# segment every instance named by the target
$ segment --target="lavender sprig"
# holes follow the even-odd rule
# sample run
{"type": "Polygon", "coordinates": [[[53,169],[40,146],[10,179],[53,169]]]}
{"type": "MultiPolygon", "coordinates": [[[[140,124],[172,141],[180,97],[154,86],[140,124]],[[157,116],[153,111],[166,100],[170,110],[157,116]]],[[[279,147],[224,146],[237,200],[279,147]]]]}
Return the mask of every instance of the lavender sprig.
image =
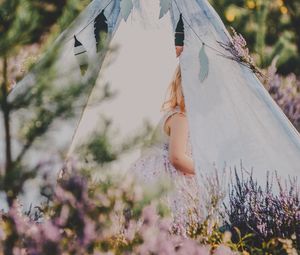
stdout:
{"type": "Polygon", "coordinates": [[[237,33],[235,29],[231,27],[232,33],[233,33],[232,40],[227,43],[225,43],[218,41],[219,44],[226,50],[231,53],[231,56],[225,56],[228,58],[238,62],[246,66],[251,69],[254,73],[260,75],[258,76],[264,77],[264,75],[261,71],[255,64],[253,59],[250,55],[249,50],[247,47],[247,43],[245,39],[242,35],[237,33]]]}

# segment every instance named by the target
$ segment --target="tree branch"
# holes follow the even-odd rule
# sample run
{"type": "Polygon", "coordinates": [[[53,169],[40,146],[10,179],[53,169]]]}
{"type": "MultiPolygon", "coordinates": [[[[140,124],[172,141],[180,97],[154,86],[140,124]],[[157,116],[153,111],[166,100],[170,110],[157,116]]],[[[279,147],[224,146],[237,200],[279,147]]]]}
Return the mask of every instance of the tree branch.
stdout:
{"type": "Polygon", "coordinates": [[[11,145],[10,124],[10,106],[7,99],[8,91],[8,77],[7,73],[8,65],[8,61],[6,56],[4,56],[3,61],[3,82],[1,86],[1,90],[2,94],[1,103],[2,110],[4,122],[5,138],[5,143],[6,149],[5,147],[6,155],[5,170],[5,174],[8,172],[11,167],[12,163],[11,149],[11,145]]]}

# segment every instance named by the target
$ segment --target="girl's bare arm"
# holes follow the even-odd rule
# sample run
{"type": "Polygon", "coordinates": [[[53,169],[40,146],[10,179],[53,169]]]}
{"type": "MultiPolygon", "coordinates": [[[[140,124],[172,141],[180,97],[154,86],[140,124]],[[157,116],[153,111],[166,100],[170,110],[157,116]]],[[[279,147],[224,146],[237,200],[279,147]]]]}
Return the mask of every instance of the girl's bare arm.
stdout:
{"type": "Polygon", "coordinates": [[[170,133],[169,156],[170,161],[176,169],[186,174],[193,175],[195,174],[194,168],[194,164],[192,158],[186,155],[186,149],[188,138],[188,124],[187,119],[185,115],[181,113],[176,113],[171,117],[169,121],[170,133]]]}

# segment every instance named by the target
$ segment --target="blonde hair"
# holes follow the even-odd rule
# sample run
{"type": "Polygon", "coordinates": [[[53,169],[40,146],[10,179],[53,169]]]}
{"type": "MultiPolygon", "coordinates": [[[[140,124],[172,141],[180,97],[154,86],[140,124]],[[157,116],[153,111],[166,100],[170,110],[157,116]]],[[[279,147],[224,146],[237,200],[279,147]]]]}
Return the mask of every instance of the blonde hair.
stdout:
{"type": "Polygon", "coordinates": [[[173,76],[173,78],[169,86],[167,91],[168,95],[168,99],[166,99],[161,108],[161,111],[165,111],[173,109],[178,105],[179,106],[181,111],[185,113],[185,105],[183,92],[182,85],[181,72],[180,65],[178,65],[173,76]]]}

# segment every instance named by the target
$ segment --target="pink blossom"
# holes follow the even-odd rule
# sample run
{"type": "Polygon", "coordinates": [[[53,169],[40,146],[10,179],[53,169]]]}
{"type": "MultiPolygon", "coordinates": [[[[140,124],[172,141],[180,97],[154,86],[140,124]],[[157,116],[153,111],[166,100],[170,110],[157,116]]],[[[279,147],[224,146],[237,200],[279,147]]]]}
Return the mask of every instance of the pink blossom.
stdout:
{"type": "Polygon", "coordinates": [[[52,242],[56,242],[59,241],[60,237],[60,233],[59,229],[48,220],[41,224],[41,227],[43,231],[43,233],[46,239],[52,241],[52,242]]]}
{"type": "Polygon", "coordinates": [[[95,240],[95,239],[97,235],[96,231],[96,227],[95,222],[90,219],[86,217],[84,220],[84,239],[83,241],[84,245],[88,245],[91,241],[95,240]]]}
{"type": "Polygon", "coordinates": [[[178,252],[176,253],[179,255],[187,255],[185,254],[194,255],[210,255],[210,247],[208,246],[202,246],[198,244],[194,241],[189,239],[186,239],[182,244],[178,252]]]}
{"type": "Polygon", "coordinates": [[[152,225],[157,221],[158,217],[157,212],[156,214],[156,209],[152,206],[146,206],[143,210],[142,215],[143,220],[144,218],[144,224],[151,225],[152,225]]]}
{"type": "Polygon", "coordinates": [[[216,255],[237,255],[237,253],[233,252],[229,247],[222,244],[223,245],[218,246],[218,247],[214,252],[213,254],[216,255]]]}

